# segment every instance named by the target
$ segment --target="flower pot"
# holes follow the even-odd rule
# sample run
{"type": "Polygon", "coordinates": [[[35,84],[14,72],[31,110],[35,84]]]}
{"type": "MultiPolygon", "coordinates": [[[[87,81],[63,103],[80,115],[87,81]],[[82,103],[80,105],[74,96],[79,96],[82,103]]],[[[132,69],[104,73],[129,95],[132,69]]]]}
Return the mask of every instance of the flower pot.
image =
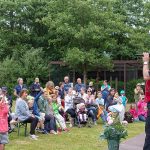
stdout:
{"type": "Polygon", "coordinates": [[[108,146],[108,150],[119,150],[119,146],[120,142],[119,140],[108,140],[110,139],[107,140],[108,146]]]}

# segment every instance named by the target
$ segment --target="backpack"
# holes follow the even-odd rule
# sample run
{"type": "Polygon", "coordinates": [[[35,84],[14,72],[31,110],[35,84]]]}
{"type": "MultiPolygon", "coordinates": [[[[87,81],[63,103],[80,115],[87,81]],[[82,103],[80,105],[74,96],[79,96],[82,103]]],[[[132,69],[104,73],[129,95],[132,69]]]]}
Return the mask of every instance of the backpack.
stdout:
{"type": "Polygon", "coordinates": [[[131,113],[129,112],[125,112],[124,119],[126,121],[129,123],[133,123],[134,118],[133,117],[131,113]]]}

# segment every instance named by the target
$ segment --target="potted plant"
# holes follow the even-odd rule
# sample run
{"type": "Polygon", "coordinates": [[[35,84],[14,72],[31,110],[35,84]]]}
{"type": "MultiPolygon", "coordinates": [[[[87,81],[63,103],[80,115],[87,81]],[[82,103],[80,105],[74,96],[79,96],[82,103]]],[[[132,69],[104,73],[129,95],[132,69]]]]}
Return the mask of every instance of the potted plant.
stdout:
{"type": "Polygon", "coordinates": [[[107,120],[108,122],[105,127],[103,133],[102,132],[100,136],[102,139],[106,139],[108,144],[108,150],[119,150],[119,146],[121,138],[126,138],[127,134],[127,129],[126,131],[125,126],[124,124],[119,122],[117,119],[117,117],[115,118],[111,117],[110,119],[110,115],[108,118],[107,116],[107,120]]]}

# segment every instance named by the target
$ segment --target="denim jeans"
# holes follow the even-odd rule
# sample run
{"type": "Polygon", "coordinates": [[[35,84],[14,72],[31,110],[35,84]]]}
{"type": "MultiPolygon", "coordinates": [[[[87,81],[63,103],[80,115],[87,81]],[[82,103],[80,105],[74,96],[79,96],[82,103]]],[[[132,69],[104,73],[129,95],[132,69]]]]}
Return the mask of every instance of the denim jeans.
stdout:
{"type": "Polygon", "coordinates": [[[75,118],[76,116],[75,110],[73,109],[67,109],[66,113],[67,112],[69,115],[70,113],[71,118],[75,118]]]}
{"type": "Polygon", "coordinates": [[[146,120],[145,116],[141,115],[138,116],[138,117],[140,121],[141,121],[145,122],[146,120]]]}
{"type": "Polygon", "coordinates": [[[150,150],[150,102],[148,102],[147,106],[148,110],[148,114],[146,119],[145,132],[146,136],[145,139],[145,143],[143,149],[144,150],[150,150]]]}
{"type": "Polygon", "coordinates": [[[88,109],[87,107],[88,113],[88,114],[92,119],[93,122],[97,121],[96,120],[96,108],[94,107],[89,107],[88,109]]]}
{"type": "Polygon", "coordinates": [[[53,130],[57,132],[56,121],[54,116],[49,115],[45,115],[45,118],[44,127],[47,132],[50,132],[50,130],[53,130]]]}
{"type": "Polygon", "coordinates": [[[103,122],[106,122],[106,117],[104,113],[103,112],[100,116],[103,122]]]}

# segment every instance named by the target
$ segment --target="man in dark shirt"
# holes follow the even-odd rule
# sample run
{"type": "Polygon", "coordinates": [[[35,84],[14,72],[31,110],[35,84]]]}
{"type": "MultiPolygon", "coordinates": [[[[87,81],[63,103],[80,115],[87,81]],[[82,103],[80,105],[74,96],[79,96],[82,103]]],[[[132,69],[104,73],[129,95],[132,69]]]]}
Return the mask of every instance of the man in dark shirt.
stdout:
{"type": "Polygon", "coordinates": [[[15,86],[14,91],[14,95],[19,98],[20,97],[20,93],[22,89],[27,89],[26,85],[23,84],[23,79],[22,78],[18,78],[17,83],[18,81],[18,85],[15,86]]]}
{"type": "Polygon", "coordinates": [[[31,96],[36,97],[39,93],[41,90],[41,86],[39,82],[39,78],[35,78],[35,82],[30,86],[30,90],[31,94],[30,92],[31,96]]]}

